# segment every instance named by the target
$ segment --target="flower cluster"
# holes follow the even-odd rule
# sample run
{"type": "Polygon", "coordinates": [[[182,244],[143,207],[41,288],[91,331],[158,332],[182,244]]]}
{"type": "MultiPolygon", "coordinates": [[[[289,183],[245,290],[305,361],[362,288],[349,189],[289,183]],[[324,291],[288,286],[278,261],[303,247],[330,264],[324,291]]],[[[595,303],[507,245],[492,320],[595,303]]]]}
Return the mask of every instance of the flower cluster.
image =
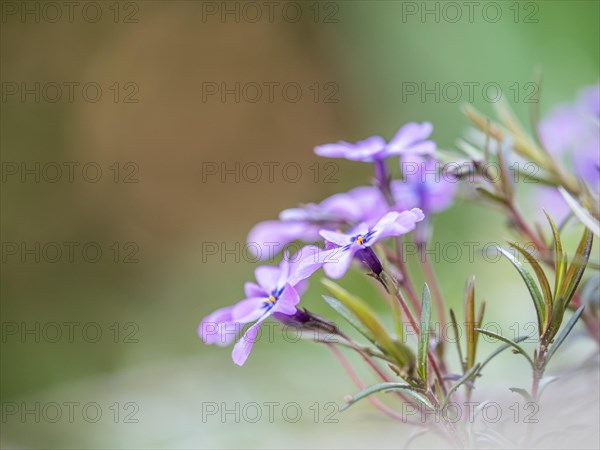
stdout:
{"type": "MultiPolygon", "coordinates": [[[[554,377],[543,377],[548,363],[581,317],[588,335],[600,345],[600,328],[597,309],[600,278],[597,274],[584,278],[584,272],[599,268],[590,260],[594,236],[600,236],[599,185],[599,85],[582,91],[576,103],[553,110],[541,123],[532,137],[507,108],[500,110],[498,123],[467,106],[464,112],[473,125],[471,141],[459,140],[458,169],[447,171],[441,160],[448,161],[448,152],[439,151],[430,137],[434,127],[429,123],[407,123],[389,142],[377,135],[355,143],[343,142],[316,146],[316,155],[368,163],[373,167],[372,183],[322,200],[282,211],[277,219],[258,223],[248,234],[249,247],[260,257],[283,253],[279,266],[262,265],[255,269],[255,281],[244,284],[245,298],[232,306],[221,308],[204,318],[197,331],[204,343],[222,346],[233,343],[232,362],[241,366],[246,362],[263,322],[269,318],[301,329],[328,333],[335,340],[315,340],[326,343],[361,390],[347,401],[342,410],[365,398],[390,418],[406,420],[372,396],[379,392],[393,392],[404,402],[427,413],[428,417],[444,416],[449,404],[459,398],[470,403],[474,386],[484,366],[509,347],[514,355],[524,358],[531,367],[532,388],[509,388],[528,402],[539,402],[543,389],[554,377]],[[485,303],[476,301],[474,277],[466,282],[462,322],[446,304],[428,255],[433,215],[451,206],[460,183],[475,201],[501,209],[516,240],[496,249],[513,265],[525,283],[537,321],[536,336],[520,336],[513,339],[483,327],[485,303]],[[541,199],[531,210],[533,218],[543,211],[548,223],[534,225],[520,211],[514,168],[520,163],[541,168],[535,179],[550,187],[551,194],[565,201],[561,212],[548,213],[541,199]],[[368,303],[333,282],[345,276],[353,262],[381,286],[395,328],[391,333],[368,303]],[[299,306],[308,281],[321,267],[326,277],[322,282],[330,294],[322,298],[366,340],[366,345],[350,338],[339,326],[299,306]],[[365,388],[337,346],[357,352],[382,382],[365,388]],[[402,245],[409,239],[421,252],[415,260],[426,283],[417,291],[414,279],[407,269],[402,245]],[[553,217],[576,217],[570,228],[582,232],[578,247],[568,256],[561,239],[567,220],[557,226],[553,217]],[[478,354],[478,338],[483,335],[503,345],[482,361],[478,354]],[[537,346],[531,355],[519,343],[528,338],[536,338],[537,346]],[[452,331],[455,346],[446,345],[439,330],[452,331]],[[453,368],[447,353],[455,348],[460,366],[453,368]],[[293,254],[286,250],[289,244],[300,241],[303,245],[293,254]],[[497,167],[496,176],[490,176],[489,167],[497,167]],[[430,326],[434,315],[440,327],[430,326]]],[[[457,448],[488,446],[491,435],[475,432],[470,423],[450,418],[419,423],[448,438],[457,448]]]]}
{"type": "MultiPolygon", "coordinates": [[[[245,299],[232,306],[217,310],[203,320],[199,328],[199,335],[206,344],[226,345],[231,343],[242,325],[254,322],[240,338],[234,347],[232,357],[235,364],[242,365],[246,361],[256,337],[260,324],[270,316],[283,321],[299,312],[297,307],[305,280],[322,267],[328,277],[338,279],[344,275],[354,260],[361,263],[375,275],[380,275],[384,268],[373,248],[388,238],[397,237],[410,232],[425,218],[424,211],[433,213],[449,206],[454,190],[452,184],[440,187],[436,182],[421,183],[421,164],[425,170],[436,162],[433,154],[437,146],[429,138],[433,128],[430,123],[408,123],[402,127],[389,143],[377,135],[354,144],[343,142],[318,146],[314,151],[318,155],[372,163],[375,171],[374,185],[357,187],[348,192],[335,194],[317,204],[311,203],[282,211],[278,220],[259,223],[248,234],[249,248],[261,250],[269,248],[278,252],[294,241],[313,243],[320,238],[324,239],[323,248],[308,245],[292,256],[285,254],[279,267],[259,266],[255,273],[256,283],[247,283],[245,287],[245,299]],[[401,179],[393,180],[388,175],[385,160],[398,155],[400,163],[413,162],[416,168],[401,179]]],[[[268,255],[268,251],[256,251],[256,255],[268,255]]]]}

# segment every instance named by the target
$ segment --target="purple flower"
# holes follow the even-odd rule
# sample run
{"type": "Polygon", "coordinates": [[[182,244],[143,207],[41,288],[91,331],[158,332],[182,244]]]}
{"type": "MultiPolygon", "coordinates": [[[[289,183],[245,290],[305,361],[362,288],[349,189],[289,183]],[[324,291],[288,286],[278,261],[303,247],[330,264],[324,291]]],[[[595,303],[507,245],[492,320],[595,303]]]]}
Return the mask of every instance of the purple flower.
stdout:
{"type": "Polygon", "coordinates": [[[333,144],[320,145],[315,148],[316,155],[334,158],[343,158],[354,161],[371,162],[380,161],[388,157],[411,154],[422,155],[427,155],[432,154],[435,150],[436,146],[434,142],[427,140],[431,133],[433,128],[429,122],[419,123],[412,122],[404,125],[387,144],[381,136],[373,136],[353,144],[343,141],[333,144]]]}
{"type": "Polygon", "coordinates": [[[327,276],[334,279],[341,278],[347,271],[355,254],[365,263],[370,258],[376,257],[371,248],[378,240],[392,236],[398,236],[413,230],[418,222],[424,219],[424,213],[417,207],[409,211],[400,212],[390,212],[386,214],[371,228],[365,223],[360,224],[347,233],[336,232],[328,230],[321,230],[320,234],[333,248],[322,250],[316,253],[312,258],[307,255],[299,264],[298,273],[306,277],[322,266],[327,276]]]}
{"type": "Polygon", "coordinates": [[[368,186],[356,187],[349,192],[336,194],[324,200],[318,204],[310,203],[298,208],[287,209],[281,212],[278,220],[261,222],[253,227],[248,236],[247,241],[249,251],[257,258],[263,260],[271,258],[292,241],[299,240],[306,242],[313,242],[319,239],[319,230],[324,229],[335,229],[363,222],[371,224],[387,211],[385,201],[381,194],[376,188],[368,186]]]}
{"type": "Polygon", "coordinates": [[[391,190],[395,201],[397,210],[405,210],[413,208],[419,208],[426,214],[434,213],[448,208],[452,204],[458,181],[453,175],[443,170],[438,161],[433,157],[422,158],[418,156],[410,155],[401,159],[402,180],[396,180],[391,183],[391,190]]]}
{"type": "MultiPolygon", "coordinates": [[[[549,152],[572,167],[576,176],[588,183],[593,193],[600,194],[600,83],[580,90],[577,99],[573,104],[561,105],[552,110],[540,123],[539,130],[542,142],[549,152]]],[[[544,208],[550,211],[552,216],[563,218],[570,210],[560,195],[555,189],[545,188],[538,199],[544,208]]]]}
{"type": "Polygon", "coordinates": [[[288,316],[294,316],[297,312],[296,306],[299,302],[304,278],[299,277],[296,268],[301,261],[302,254],[296,254],[292,262],[285,256],[279,267],[267,266],[260,266],[255,271],[255,276],[257,283],[247,282],[244,287],[246,298],[235,305],[219,309],[203,319],[198,329],[198,334],[206,344],[226,345],[233,342],[242,325],[254,322],[234,346],[232,354],[233,363],[242,366],[248,357],[257,336],[261,323],[273,314],[288,316]]]}

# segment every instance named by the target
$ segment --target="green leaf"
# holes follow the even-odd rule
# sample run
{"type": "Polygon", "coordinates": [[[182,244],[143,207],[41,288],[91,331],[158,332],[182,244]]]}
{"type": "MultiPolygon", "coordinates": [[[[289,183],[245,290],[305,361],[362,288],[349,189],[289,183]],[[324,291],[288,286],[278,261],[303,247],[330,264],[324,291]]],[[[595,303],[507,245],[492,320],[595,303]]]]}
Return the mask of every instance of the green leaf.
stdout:
{"type": "Polygon", "coordinates": [[[518,271],[525,283],[528,289],[534,304],[538,321],[538,328],[540,336],[543,333],[545,321],[544,312],[545,314],[545,307],[543,298],[532,276],[525,268],[511,253],[500,247],[496,247],[513,265],[518,271]]]}
{"type": "Polygon", "coordinates": [[[324,295],[322,296],[326,303],[345,319],[350,325],[371,342],[375,343],[376,340],[372,333],[352,314],[348,308],[346,308],[342,302],[334,298],[329,296],[324,295]]]}
{"type": "MultiPolygon", "coordinates": [[[[486,365],[494,358],[504,351],[512,346],[511,344],[504,344],[490,354],[490,356],[480,364],[478,372],[478,375],[486,365]]],[[[514,341],[515,343],[519,343],[526,340],[530,338],[532,336],[519,336],[521,337],[517,337],[514,341]]]]}
{"type": "Polygon", "coordinates": [[[465,306],[464,304],[465,314],[466,340],[466,350],[467,354],[466,367],[467,371],[474,365],[476,353],[477,334],[474,331],[477,325],[475,317],[475,280],[473,276],[468,280],[465,292],[465,306]]]}
{"type": "Polygon", "coordinates": [[[534,400],[527,390],[521,388],[517,388],[513,387],[508,389],[511,391],[520,395],[524,398],[526,402],[534,402],[534,400]]]}
{"type": "Polygon", "coordinates": [[[531,366],[534,367],[534,364],[531,358],[524,350],[524,349],[515,342],[501,335],[484,329],[476,328],[477,332],[484,334],[488,336],[499,340],[508,344],[514,348],[527,359],[531,366]]]}
{"type": "Polygon", "coordinates": [[[558,335],[554,341],[550,346],[548,352],[546,356],[546,366],[556,351],[564,341],[569,334],[571,332],[577,321],[583,312],[585,305],[583,305],[578,308],[562,330],[558,335]]]}
{"type": "Polygon", "coordinates": [[[345,410],[360,400],[378,392],[395,392],[399,391],[406,394],[427,408],[432,410],[435,409],[425,395],[407,383],[399,382],[386,382],[371,386],[355,394],[351,399],[340,407],[340,412],[345,410]]]}
{"type": "Polygon", "coordinates": [[[584,225],[594,234],[600,238],[600,222],[591,215],[578,201],[561,186],[558,189],[561,194],[568,205],[575,215],[579,220],[584,225]]]}
{"type": "Polygon", "coordinates": [[[417,371],[423,382],[427,385],[428,381],[427,374],[427,368],[429,348],[429,339],[431,308],[431,295],[427,284],[425,282],[422,295],[421,310],[418,345],[417,371]]]}
{"type": "Polygon", "coordinates": [[[476,187],[476,191],[481,195],[487,199],[493,202],[496,202],[505,205],[507,204],[507,201],[502,197],[482,187],[476,187]]]}
{"type": "Polygon", "coordinates": [[[458,325],[454,311],[450,308],[450,315],[452,328],[454,329],[454,335],[456,346],[463,372],[466,370],[465,361],[462,352],[459,336],[460,336],[459,331],[458,325]]]}
{"type": "Polygon", "coordinates": [[[589,233],[589,229],[585,229],[578,247],[568,270],[564,278],[565,289],[561,293],[565,299],[567,305],[569,304],[580,282],[587,265],[591,251],[593,242],[593,235],[589,233]]]}
{"type": "Polygon", "coordinates": [[[541,379],[538,386],[538,399],[541,398],[542,393],[543,393],[547,386],[553,382],[558,380],[560,378],[556,376],[549,376],[541,379]]]}
{"type": "Polygon", "coordinates": [[[543,293],[544,305],[544,327],[543,331],[548,328],[550,319],[552,312],[552,303],[553,297],[549,282],[542,268],[534,256],[526,249],[513,242],[509,242],[510,246],[515,249],[524,256],[533,268],[543,293]]]}
{"type": "Polygon", "coordinates": [[[541,339],[546,345],[550,343],[560,328],[563,320],[565,311],[567,307],[565,299],[562,297],[560,297],[555,300],[553,307],[553,314],[551,320],[550,325],[546,332],[541,339]]]}
{"type": "Polygon", "coordinates": [[[555,277],[554,295],[553,300],[556,301],[558,296],[559,288],[562,284],[562,280],[566,267],[565,260],[565,256],[563,252],[562,245],[559,233],[557,228],[554,222],[548,213],[544,209],[543,211],[550,225],[552,231],[554,244],[555,277]]]}
{"type": "Polygon", "coordinates": [[[479,370],[479,363],[472,367],[460,378],[457,381],[448,391],[443,403],[443,407],[447,404],[453,392],[457,390],[461,385],[470,380],[476,376],[479,370]]]}
{"type": "Polygon", "coordinates": [[[414,368],[414,356],[408,347],[398,342],[393,340],[377,317],[364,301],[348,292],[344,289],[329,279],[325,279],[321,281],[348,310],[369,332],[375,339],[374,343],[383,353],[392,357],[395,359],[401,368],[407,365],[414,368]],[[411,356],[410,360],[406,359],[407,355],[411,356]]]}

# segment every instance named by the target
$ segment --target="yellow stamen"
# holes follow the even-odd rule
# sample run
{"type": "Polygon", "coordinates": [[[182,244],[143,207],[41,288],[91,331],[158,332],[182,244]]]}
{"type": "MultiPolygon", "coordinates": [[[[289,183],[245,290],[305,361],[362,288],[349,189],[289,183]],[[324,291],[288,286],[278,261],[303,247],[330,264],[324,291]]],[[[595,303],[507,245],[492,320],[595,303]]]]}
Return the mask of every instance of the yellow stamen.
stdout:
{"type": "Polygon", "coordinates": [[[357,239],[358,244],[362,245],[364,240],[363,236],[358,236],[357,239]]]}
{"type": "Polygon", "coordinates": [[[266,299],[265,300],[264,302],[268,304],[269,303],[274,303],[276,302],[276,298],[275,297],[271,295],[272,296],[268,296],[270,297],[266,299]]]}

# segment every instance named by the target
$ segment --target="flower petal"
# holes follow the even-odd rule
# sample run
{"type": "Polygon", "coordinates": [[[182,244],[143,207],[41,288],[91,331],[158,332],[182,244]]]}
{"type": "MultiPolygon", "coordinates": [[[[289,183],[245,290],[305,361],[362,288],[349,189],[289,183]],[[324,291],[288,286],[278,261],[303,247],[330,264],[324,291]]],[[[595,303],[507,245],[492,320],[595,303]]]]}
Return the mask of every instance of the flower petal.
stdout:
{"type": "Polygon", "coordinates": [[[428,122],[418,123],[414,122],[410,122],[401,127],[400,129],[388,144],[388,152],[391,154],[397,155],[410,152],[413,153],[412,147],[417,143],[424,140],[429,137],[433,129],[432,124],[428,122]]]}
{"type": "Polygon", "coordinates": [[[241,301],[234,305],[232,312],[232,320],[235,322],[245,324],[258,319],[264,312],[263,306],[266,299],[263,297],[256,297],[254,298],[249,298],[241,301]]]}
{"type": "Polygon", "coordinates": [[[345,158],[354,161],[363,161],[368,162],[372,161],[385,151],[385,140],[379,136],[373,136],[353,144],[343,141],[333,144],[327,144],[315,147],[315,153],[320,156],[339,158],[345,158]]]}
{"type": "Polygon", "coordinates": [[[290,275],[287,282],[296,289],[296,291],[300,293],[305,289],[306,285],[305,279],[307,278],[319,268],[318,266],[312,271],[302,269],[304,262],[316,261],[316,254],[323,249],[313,245],[308,245],[299,250],[290,260],[290,275]]]}
{"type": "Polygon", "coordinates": [[[282,270],[278,267],[270,266],[260,266],[255,269],[255,277],[258,284],[263,290],[265,293],[270,294],[272,290],[278,287],[277,284],[282,270]]]}
{"type": "Polygon", "coordinates": [[[287,284],[274,307],[272,308],[271,313],[277,312],[288,315],[292,315],[296,313],[296,309],[295,305],[299,304],[300,298],[297,292],[291,285],[287,284]]]}
{"type": "Polygon", "coordinates": [[[246,282],[244,286],[244,292],[247,298],[256,297],[268,297],[268,294],[262,290],[262,288],[255,283],[251,282],[246,282]]]}
{"type": "Polygon", "coordinates": [[[347,235],[343,233],[327,230],[319,230],[319,234],[326,240],[332,243],[337,245],[342,246],[348,245],[351,241],[351,236],[347,235]]]}
{"type": "Polygon", "coordinates": [[[323,267],[325,274],[329,277],[333,279],[338,279],[342,277],[347,271],[350,265],[355,252],[359,250],[359,246],[352,245],[348,250],[335,249],[332,251],[337,251],[335,255],[329,255],[330,258],[336,258],[336,261],[326,262],[323,267]]]}
{"type": "Polygon", "coordinates": [[[295,270],[294,277],[290,281],[292,282],[298,279],[303,280],[307,278],[320,268],[322,267],[325,261],[329,260],[329,255],[339,251],[339,247],[328,250],[324,250],[314,246],[309,246],[310,250],[307,249],[304,253],[295,270]]]}
{"type": "Polygon", "coordinates": [[[204,318],[198,328],[198,334],[205,344],[215,344],[221,346],[227,345],[233,341],[237,335],[239,330],[237,329],[236,325],[232,320],[232,315],[233,305],[218,309],[204,318]]]}
{"type": "Polygon", "coordinates": [[[256,339],[262,320],[252,325],[240,339],[235,345],[232,352],[232,360],[236,365],[241,366],[245,363],[249,355],[253,345],[256,339]]]}
{"type": "Polygon", "coordinates": [[[254,226],[247,237],[247,246],[250,253],[259,260],[268,260],[272,258],[288,244],[297,239],[307,241],[313,241],[319,238],[318,232],[319,227],[304,222],[286,221],[265,221],[254,226]]]}

